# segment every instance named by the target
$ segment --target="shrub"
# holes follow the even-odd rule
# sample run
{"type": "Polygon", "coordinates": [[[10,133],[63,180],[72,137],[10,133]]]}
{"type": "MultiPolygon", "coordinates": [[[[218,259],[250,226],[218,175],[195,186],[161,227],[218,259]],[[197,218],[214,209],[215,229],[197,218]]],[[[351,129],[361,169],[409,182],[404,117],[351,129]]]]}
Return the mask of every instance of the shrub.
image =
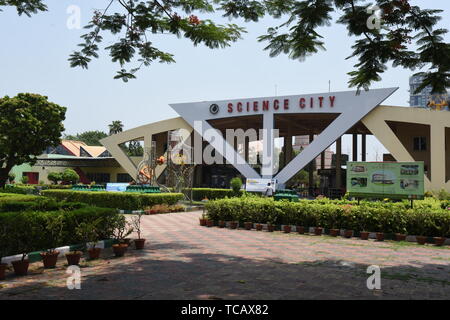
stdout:
{"type": "Polygon", "coordinates": [[[48,180],[53,182],[55,185],[59,183],[58,182],[62,180],[62,174],[57,172],[49,172],[48,176],[47,177],[48,180]]]}
{"type": "Polygon", "coordinates": [[[26,184],[30,181],[29,180],[28,176],[22,176],[21,179],[21,183],[26,184]]]}
{"type": "MultiPolygon", "coordinates": [[[[194,188],[192,189],[193,199],[195,201],[200,201],[206,198],[206,199],[210,200],[221,199],[228,197],[242,196],[245,192],[246,191],[240,190],[236,193],[231,189],[227,189],[207,188],[194,188]]],[[[184,191],[189,192],[189,188],[184,191]]]]}
{"type": "Polygon", "coordinates": [[[220,199],[208,202],[205,206],[208,213],[208,217],[216,221],[220,220],[261,223],[300,225],[305,227],[320,226],[326,228],[351,229],[357,231],[366,231],[392,233],[405,233],[413,235],[442,236],[450,236],[450,210],[442,209],[440,202],[434,199],[429,199],[422,201],[415,201],[414,209],[409,208],[407,201],[394,203],[384,202],[362,202],[359,206],[355,202],[333,201],[327,199],[315,200],[302,200],[298,202],[276,201],[270,199],[245,196],[241,198],[220,199]]]}
{"type": "Polygon", "coordinates": [[[62,181],[65,183],[75,184],[79,181],[80,177],[79,176],[73,169],[68,168],[66,169],[65,169],[61,176],[62,181]]]}
{"type": "Polygon", "coordinates": [[[3,192],[9,193],[26,194],[34,194],[35,192],[35,187],[31,186],[24,185],[20,185],[14,184],[16,185],[5,185],[3,192]]]}
{"type": "Polygon", "coordinates": [[[44,211],[26,211],[18,213],[16,212],[4,212],[0,213],[0,220],[2,244],[5,248],[2,249],[3,255],[25,254],[34,251],[41,251],[59,246],[77,244],[82,243],[83,239],[76,231],[77,227],[80,223],[89,223],[98,220],[99,239],[108,239],[112,237],[112,232],[114,225],[115,218],[119,215],[115,209],[92,207],[85,207],[78,209],[69,211],[63,210],[42,212],[44,211]],[[60,236],[55,237],[53,228],[47,228],[56,218],[63,226],[60,236]]]}
{"type": "Polygon", "coordinates": [[[87,191],[52,190],[45,190],[41,193],[47,197],[51,197],[61,201],[64,200],[71,202],[81,202],[101,207],[128,210],[137,210],[142,209],[145,207],[160,204],[165,204],[172,205],[183,199],[183,194],[179,193],[164,193],[146,194],[136,193],[114,192],[105,192],[97,191],[93,192],[87,191]]]}
{"type": "Polygon", "coordinates": [[[231,188],[234,192],[234,193],[238,194],[240,192],[242,185],[243,184],[241,179],[238,177],[234,177],[236,178],[231,179],[230,184],[231,188]]]}

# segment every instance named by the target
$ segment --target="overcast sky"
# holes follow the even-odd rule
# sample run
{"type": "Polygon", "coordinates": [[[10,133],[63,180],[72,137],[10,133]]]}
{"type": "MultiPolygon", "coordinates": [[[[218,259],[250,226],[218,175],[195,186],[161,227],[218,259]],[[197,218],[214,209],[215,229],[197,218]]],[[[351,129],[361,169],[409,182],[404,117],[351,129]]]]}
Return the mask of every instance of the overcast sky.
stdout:
{"type": "MultiPolygon", "coordinates": [[[[257,37],[265,32],[266,28],[280,22],[268,18],[258,23],[243,23],[248,32],[243,39],[226,49],[211,50],[202,46],[194,47],[190,41],[167,35],[154,35],[151,39],[158,48],[175,54],[176,64],[155,64],[138,72],[138,78],[127,83],[112,79],[119,66],[113,63],[105,52],[85,70],[70,68],[67,59],[80,41],[79,37],[85,30],[68,29],[66,25],[69,15],[66,10],[72,5],[78,5],[81,9],[82,26],[89,22],[93,10],[105,8],[106,0],[47,0],[49,11],[29,18],[25,16],[19,17],[13,9],[6,8],[0,15],[0,38],[2,42],[0,53],[0,96],[13,96],[20,92],[31,92],[47,95],[50,100],[68,108],[65,124],[67,135],[89,130],[107,130],[107,125],[114,120],[121,120],[127,129],[178,115],[167,105],[171,103],[267,96],[284,95],[328,92],[328,81],[333,92],[347,90],[348,72],[352,70],[355,60],[345,60],[351,53],[352,39],[348,37],[345,27],[337,25],[320,30],[328,50],[311,57],[302,62],[290,60],[285,56],[270,58],[264,48],[265,44],[257,42],[257,37]]],[[[408,106],[408,81],[411,71],[400,68],[390,68],[383,76],[383,80],[372,88],[401,87],[385,104],[408,106]]],[[[441,26],[448,27],[450,23],[450,0],[417,0],[409,2],[428,8],[444,9],[441,26]]],[[[379,161],[384,148],[370,138],[369,159],[374,161],[377,153],[379,161]]],[[[343,152],[351,151],[350,137],[344,139],[343,152]]],[[[110,44],[113,40],[107,37],[105,43],[110,44]]],[[[229,22],[218,15],[217,20],[229,22]]]]}

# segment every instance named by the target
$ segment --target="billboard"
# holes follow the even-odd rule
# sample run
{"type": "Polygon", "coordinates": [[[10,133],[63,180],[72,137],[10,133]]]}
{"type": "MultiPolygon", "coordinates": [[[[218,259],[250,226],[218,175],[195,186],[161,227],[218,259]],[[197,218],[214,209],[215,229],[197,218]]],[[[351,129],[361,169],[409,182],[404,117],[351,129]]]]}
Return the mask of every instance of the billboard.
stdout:
{"type": "Polygon", "coordinates": [[[423,199],[424,195],[424,166],[423,162],[347,162],[347,190],[351,196],[364,198],[365,197],[379,198],[416,199],[423,199]]]}
{"type": "Polygon", "coordinates": [[[269,183],[270,183],[270,187],[273,189],[273,193],[275,193],[276,189],[276,180],[274,179],[250,179],[250,178],[246,180],[246,191],[251,192],[258,192],[265,193],[269,183]]]}

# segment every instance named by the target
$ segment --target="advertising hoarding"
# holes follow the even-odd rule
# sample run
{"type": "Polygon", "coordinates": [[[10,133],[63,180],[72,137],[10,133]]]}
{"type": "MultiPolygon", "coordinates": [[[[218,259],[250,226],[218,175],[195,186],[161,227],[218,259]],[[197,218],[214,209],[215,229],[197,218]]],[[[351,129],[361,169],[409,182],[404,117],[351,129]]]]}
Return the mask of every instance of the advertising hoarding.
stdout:
{"type": "Polygon", "coordinates": [[[362,198],[386,198],[409,199],[423,199],[424,195],[424,166],[423,162],[347,162],[347,190],[351,196],[362,198]]]}
{"type": "Polygon", "coordinates": [[[251,192],[258,192],[265,193],[269,183],[273,190],[274,194],[276,190],[276,180],[274,179],[247,179],[246,182],[246,191],[251,192]]]}

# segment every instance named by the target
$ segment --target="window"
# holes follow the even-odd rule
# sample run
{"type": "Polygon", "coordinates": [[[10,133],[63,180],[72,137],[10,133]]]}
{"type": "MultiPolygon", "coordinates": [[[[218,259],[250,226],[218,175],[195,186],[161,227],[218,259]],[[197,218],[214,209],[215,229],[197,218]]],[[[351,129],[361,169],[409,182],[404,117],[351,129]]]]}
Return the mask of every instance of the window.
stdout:
{"type": "Polygon", "coordinates": [[[133,180],[129,174],[125,173],[118,173],[117,176],[117,182],[121,183],[125,183],[133,181],[133,180]]]}
{"type": "Polygon", "coordinates": [[[414,137],[413,142],[413,147],[414,151],[426,151],[427,149],[426,137],[414,137]]]}
{"type": "Polygon", "coordinates": [[[91,182],[102,183],[106,183],[110,182],[110,174],[108,173],[86,173],[87,177],[91,182]]]}

